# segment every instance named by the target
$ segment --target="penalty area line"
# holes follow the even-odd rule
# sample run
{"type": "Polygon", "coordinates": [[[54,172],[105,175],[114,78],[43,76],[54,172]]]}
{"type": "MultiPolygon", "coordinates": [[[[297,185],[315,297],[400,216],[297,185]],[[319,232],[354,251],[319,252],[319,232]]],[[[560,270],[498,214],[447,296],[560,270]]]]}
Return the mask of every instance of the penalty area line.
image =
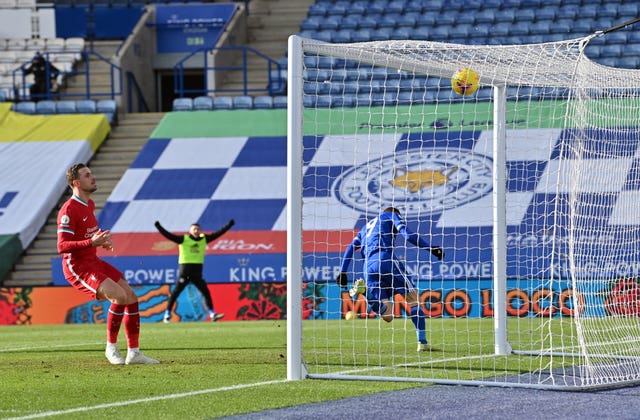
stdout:
{"type": "Polygon", "coordinates": [[[286,379],[277,380],[238,385],[181,393],[124,401],[96,405],[92,406],[72,408],[72,409],[52,411],[39,413],[18,417],[10,418],[6,420],[22,420],[56,416],[102,409],[118,407],[136,404],[189,397],[205,394],[219,392],[243,389],[247,388],[271,385],[289,381],[286,379]]]}

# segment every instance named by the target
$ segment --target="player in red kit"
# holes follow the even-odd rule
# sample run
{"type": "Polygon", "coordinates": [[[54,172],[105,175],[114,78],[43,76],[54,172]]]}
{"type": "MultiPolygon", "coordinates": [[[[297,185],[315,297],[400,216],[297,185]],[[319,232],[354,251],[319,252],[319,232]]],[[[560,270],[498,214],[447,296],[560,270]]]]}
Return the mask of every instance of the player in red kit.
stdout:
{"type": "Polygon", "coordinates": [[[95,299],[111,301],[107,317],[107,342],[105,354],[111,364],[152,364],[160,362],[144,355],[139,348],[139,339],[140,321],[137,296],[119,270],[97,256],[97,247],[114,250],[110,231],[100,229],[94,213],[95,207],[91,194],[97,190],[95,178],[90,169],[82,163],[71,166],[67,171],[66,179],[73,192],[73,196],[65,202],[59,212],[57,220],[57,248],[62,257],[63,271],[66,279],[73,287],[95,299]],[[120,327],[124,321],[128,350],[125,359],[117,348],[117,340],[120,327]]]}

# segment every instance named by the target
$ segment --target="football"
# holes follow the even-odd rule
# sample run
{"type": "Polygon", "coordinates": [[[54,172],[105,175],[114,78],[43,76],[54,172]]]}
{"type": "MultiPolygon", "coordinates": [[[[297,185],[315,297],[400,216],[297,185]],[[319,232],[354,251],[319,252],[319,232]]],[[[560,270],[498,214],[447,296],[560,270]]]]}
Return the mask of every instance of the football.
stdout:
{"type": "Polygon", "coordinates": [[[452,87],[455,93],[463,96],[467,96],[471,95],[476,92],[479,86],[479,76],[473,69],[467,68],[462,68],[455,72],[451,79],[452,87]]]}
{"type": "Polygon", "coordinates": [[[355,312],[351,311],[348,311],[345,315],[345,320],[351,320],[355,318],[355,312]]]}

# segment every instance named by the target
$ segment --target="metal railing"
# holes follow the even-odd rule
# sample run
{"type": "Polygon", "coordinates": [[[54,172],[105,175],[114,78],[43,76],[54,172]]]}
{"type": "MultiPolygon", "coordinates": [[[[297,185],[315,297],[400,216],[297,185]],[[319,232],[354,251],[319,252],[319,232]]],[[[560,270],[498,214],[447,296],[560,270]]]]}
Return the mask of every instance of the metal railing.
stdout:
{"type": "Polygon", "coordinates": [[[216,48],[202,48],[192,52],[176,63],[174,67],[174,93],[176,97],[187,97],[201,95],[207,95],[211,93],[238,93],[245,95],[260,93],[271,95],[282,93],[283,88],[281,79],[273,75],[278,74],[283,70],[281,64],[257,50],[246,46],[225,46],[216,48]],[[259,88],[249,88],[250,81],[248,75],[247,63],[250,55],[258,56],[264,61],[267,80],[266,86],[259,88]],[[203,70],[203,89],[186,89],[184,81],[185,71],[193,70],[193,66],[184,66],[188,61],[195,62],[201,56],[201,66],[196,67],[203,70]],[[242,71],[242,88],[225,88],[217,86],[216,79],[216,72],[225,72],[228,71],[242,71]],[[225,52],[237,52],[241,58],[241,64],[234,65],[230,64],[215,65],[215,59],[225,52]],[[213,80],[214,86],[210,85],[213,80]]]}
{"type": "MultiPolygon", "coordinates": [[[[74,52],[56,52],[52,51],[39,53],[50,63],[61,63],[61,55],[67,57],[72,53],[77,56],[73,62],[78,68],[72,68],[72,60],[66,59],[63,63],[69,63],[69,68],[61,68],[56,72],[46,65],[44,76],[45,80],[50,80],[54,77],[60,87],[56,88],[50,83],[45,83],[44,92],[31,95],[29,88],[32,83],[26,71],[33,62],[33,60],[25,62],[11,72],[13,84],[14,101],[35,100],[52,100],[105,99],[115,99],[123,95],[123,69],[92,49],[74,52]],[[93,72],[91,56],[108,65],[108,72],[109,88],[104,90],[93,88],[91,82],[96,79],[93,72]],[[69,83],[70,78],[75,76],[84,76],[84,85],[74,92],[65,89],[65,85],[69,83]]],[[[140,87],[135,77],[130,71],[126,73],[126,85],[128,96],[128,111],[133,113],[134,101],[137,101],[137,107],[139,111],[150,111],[149,107],[145,100],[140,87]]]]}

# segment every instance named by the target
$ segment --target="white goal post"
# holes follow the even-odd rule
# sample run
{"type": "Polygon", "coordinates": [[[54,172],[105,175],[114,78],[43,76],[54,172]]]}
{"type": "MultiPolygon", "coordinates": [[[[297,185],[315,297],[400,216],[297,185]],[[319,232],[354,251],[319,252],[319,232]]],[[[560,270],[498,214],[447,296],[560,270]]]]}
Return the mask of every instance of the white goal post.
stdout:
{"type": "MultiPolygon", "coordinates": [[[[349,44],[332,44],[293,36],[288,41],[287,314],[288,378],[365,379],[566,390],[614,387],[640,383],[640,82],[640,71],[604,67],[589,59],[584,50],[595,36],[543,44],[474,46],[422,41],[384,41],[349,44]],[[371,310],[364,295],[351,296],[333,280],[340,273],[343,251],[363,225],[390,205],[399,209],[408,226],[427,242],[445,249],[442,261],[396,237],[396,250],[418,292],[419,306],[425,315],[429,350],[416,352],[416,333],[407,302],[399,294],[393,297],[394,322],[385,322],[371,310]],[[461,68],[473,69],[480,77],[478,92],[462,97],[451,90],[451,76],[461,68]]],[[[357,253],[347,273],[350,283],[363,276],[363,259],[357,253]]]]}

